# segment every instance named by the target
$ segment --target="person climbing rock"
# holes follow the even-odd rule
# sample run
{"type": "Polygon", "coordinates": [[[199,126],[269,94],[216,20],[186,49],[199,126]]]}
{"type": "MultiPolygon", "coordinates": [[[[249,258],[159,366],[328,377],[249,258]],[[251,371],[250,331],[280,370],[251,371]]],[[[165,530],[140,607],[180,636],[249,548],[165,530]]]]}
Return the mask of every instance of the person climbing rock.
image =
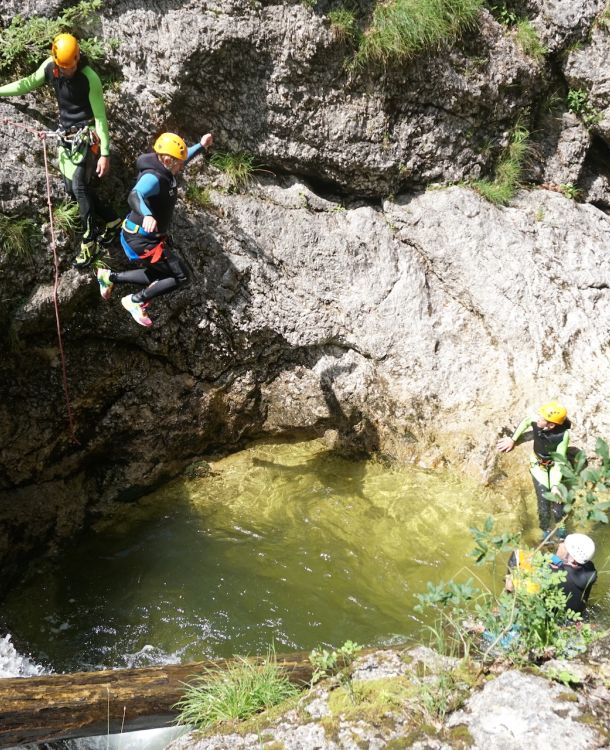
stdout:
{"type": "Polygon", "coordinates": [[[138,179],[128,198],[131,211],[123,223],[120,240],[125,253],[130,260],[142,263],[144,267],[136,270],[115,273],[107,269],[98,269],[97,275],[101,296],[108,300],[115,284],[133,284],[146,287],[140,292],[124,296],[121,301],[122,305],[141,326],[149,327],[154,324],[145,310],[153,298],[174,292],[188,282],[189,271],[172,246],[169,230],[177,199],[177,189],[176,176],[194,156],[211,146],[214,137],[209,133],[201,137],[200,142],[188,148],[181,137],[173,133],[164,133],[157,138],[153,148],[154,152],[140,155],[137,160],[138,179]]]}
{"type": "MultiPolygon", "coordinates": [[[[557,488],[562,478],[560,467],[554,463],[550,454],[555,452],[565,457],[569,444],[569,431],[571,424],[565,407],[556,401],[550,401],[539,408],[538,415],[525,417],[510,437],[502,437],[497,444],[497,450],[501,452],[511,452],[525,431],[530,427],[533,433],[533,452],[530,458],[530,470],[537,500],[539,523],[545,538],[549,537],[551,526],[551,516],[556,524],[563,518],[563,504],[559,502],[551,502],[545,496],[548,491],[558,495],[557,488]]],[[[557,534],[565,533],[560,529],[557,534]]]]}
{"type": "MultiPolygon", "coordinates": [[[[583,615],[585,611],[591,589],[597,578],[597,572],[592,561],[595,551],[595,542],[588,536],[581,533],[568,534],[565,539],[559,543],[556,553],[551,556],[550,566],[552,570],[565,572],[566,576],[559,587],[566,596],[566,608],[583,615]]],[[[523,590],[526,594],[534,596],[540,592],[540,584],[536,579],[535,570],[532,561],[534,552],[524,550],[515,550],[509,559],[505,587],[507,591],[523,590]]]]}
{"type": "Polygon", "coordinates": [[[80,251],[72,264],[76,267],[87,267],[98,253],[98,242],[102,245],[109,244],[118,233],[121,221],[112,208],[99,199],[91,183],[93,176],[104,177],[109,171],[110,140],[100,79],[81,52],[77,39],[71,34],[63,33],[56,36],[52,43],[51,54],[32,75],[0,87],[0,97],[21,96],[47,84],[53,88],[59,107],[59,125],[60,143],[58,153],[59,168],[64,180],[66,192],[77,201],[83,230],[80,251]],[[96,223],[96,216],[101,219],[101,227],[96,223]]]}

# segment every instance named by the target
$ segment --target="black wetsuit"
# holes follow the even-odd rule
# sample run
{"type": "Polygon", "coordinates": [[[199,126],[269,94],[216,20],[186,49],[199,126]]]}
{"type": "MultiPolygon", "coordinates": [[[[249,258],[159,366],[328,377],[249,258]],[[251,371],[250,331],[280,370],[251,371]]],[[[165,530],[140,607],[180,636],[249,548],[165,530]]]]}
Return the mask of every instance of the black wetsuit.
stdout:
{"type": "Polygon", "coordinates": [[[585,610],[590,592],[593,585],[597,579],[597,573],[593,563],[590,561],[577,567],[566,565],[561,566],[561,570],[564,570],[567,574],[566,579],[562,584],[562,589],[568,597],[566,607],[582,615],[585,610]]]}

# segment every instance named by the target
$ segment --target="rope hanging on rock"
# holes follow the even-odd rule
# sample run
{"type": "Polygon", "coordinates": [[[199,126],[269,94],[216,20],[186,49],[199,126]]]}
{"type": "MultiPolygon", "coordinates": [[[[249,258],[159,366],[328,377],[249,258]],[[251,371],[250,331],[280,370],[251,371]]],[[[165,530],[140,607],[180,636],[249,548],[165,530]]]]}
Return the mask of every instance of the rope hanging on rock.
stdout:
{"type": "Polygon", "coordinates": [[[62,335],[58,294],[59,280],[60,276],[53,217],[49,163],[47,149],[47,136],[58,137],[57,133],[45,131],[40,131],[8,118],[3,118],[2,122],[7,125],[24,130],[31,133],[39,139],[42,143],[44,163],[50,234],[50,244],[53,256],[54,268],[53,300],[55,312],[57,338],[61,364],[63,388],[69,427],[69,434],[72,441],[78,444],[75,432],[75,422],[70,399],[64,348],[62,335]]]}

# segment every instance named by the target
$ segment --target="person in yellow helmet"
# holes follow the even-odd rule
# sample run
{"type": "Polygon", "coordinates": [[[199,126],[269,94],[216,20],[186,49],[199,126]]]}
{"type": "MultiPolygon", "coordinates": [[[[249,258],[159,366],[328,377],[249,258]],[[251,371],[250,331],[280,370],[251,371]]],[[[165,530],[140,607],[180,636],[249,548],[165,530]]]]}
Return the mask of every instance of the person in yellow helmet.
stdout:
{"type": "Polygon", "coordinates": [[[200,142],[188,147],[181,137],[173,133],[163,133],[156,140],[152,153],[140,155],[137,160],[138,179],[128,198],[131,211],[123,223],[120,239],[124,252],[131,261],[136,261],[144,265],[140,269],[117,273],[106,269],[98,269],[97,275],[101,296],[108,300],[115,284],[129,284],[146,287],[135,294],[129,294],[121,299],[121,303],[139,325],[147,327],[154,325],[145,309],[153,298],[174,292],[188,281],[188,268],[172,248],[169,236],[170,225],[177,200],[177,189],[176,176],[192,158],[213,144],[213,135],[209,133],[201,137],[200,142]]]}
{"type": "MultiPolygon", "coordinates": [[[[549,491],[555,494],[562,478],[560,467],[551,459],[551,453],[555,452],[565,457],[569,446],[569,432],[571,425],[566,408],[557,401],[550,401],[540,407],[537,415],[525,417],[510,437],[502,437],[497,444],[497,450],[501,452],[511,452],[527,429],[531,428],[533,435],[533,451],[530,458],[530,470],[537,500],[539,522],[545,538],[550,534],[552,518],[556,524],[563,518],[563,504],[559,502],[551,502],[545,496],[549,491]]],[[[559,535],[566,532],[560,529],[559,535]]]]}
{"type": "Polygon", "coordinates": [[[45,60],[34,73],[24,78],[0,87],[0,97],[21,96],[34,90],[46,83],[53,88],[59,107],[59,130],[61,137],[58,156],[59,166],[67,193],[77,201],[83,229],[83,235],[79,253],[74,261],[74,267],[85,267],[91,264],[99,250],[98,244],[109,244],[118,233],[120,226],[120,219],[111,207],[99,199],[92,185],[93,176],[104,177],[110,169],[110,141],[101,83],[98,76],[81,53],[77,39],[72,34],[62,33],[53,38],[50,57],[45,60]]]}

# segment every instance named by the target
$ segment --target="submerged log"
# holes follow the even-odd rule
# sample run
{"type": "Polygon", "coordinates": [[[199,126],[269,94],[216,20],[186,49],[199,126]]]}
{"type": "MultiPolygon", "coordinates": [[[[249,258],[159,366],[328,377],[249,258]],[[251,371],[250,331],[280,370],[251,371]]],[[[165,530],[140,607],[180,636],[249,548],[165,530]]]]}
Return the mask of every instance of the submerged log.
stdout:
{"type": "MultiPolygon", "coordinates": [[[[160,667],[96,671],[25,678],[0,679],[0,749],[25,743],[40,742],[165,727],[170,726],[178,713],[171,707],[182,697],[184,685],[210,668],[221,669],[234,662],[230,659],[160,667]]],[[[284,657],[278,655],[277,662],[285,671],[290,681],[296,684],[305,684],[311,679],[312,669],[307,653],[301,652],[284,657]]]]}

